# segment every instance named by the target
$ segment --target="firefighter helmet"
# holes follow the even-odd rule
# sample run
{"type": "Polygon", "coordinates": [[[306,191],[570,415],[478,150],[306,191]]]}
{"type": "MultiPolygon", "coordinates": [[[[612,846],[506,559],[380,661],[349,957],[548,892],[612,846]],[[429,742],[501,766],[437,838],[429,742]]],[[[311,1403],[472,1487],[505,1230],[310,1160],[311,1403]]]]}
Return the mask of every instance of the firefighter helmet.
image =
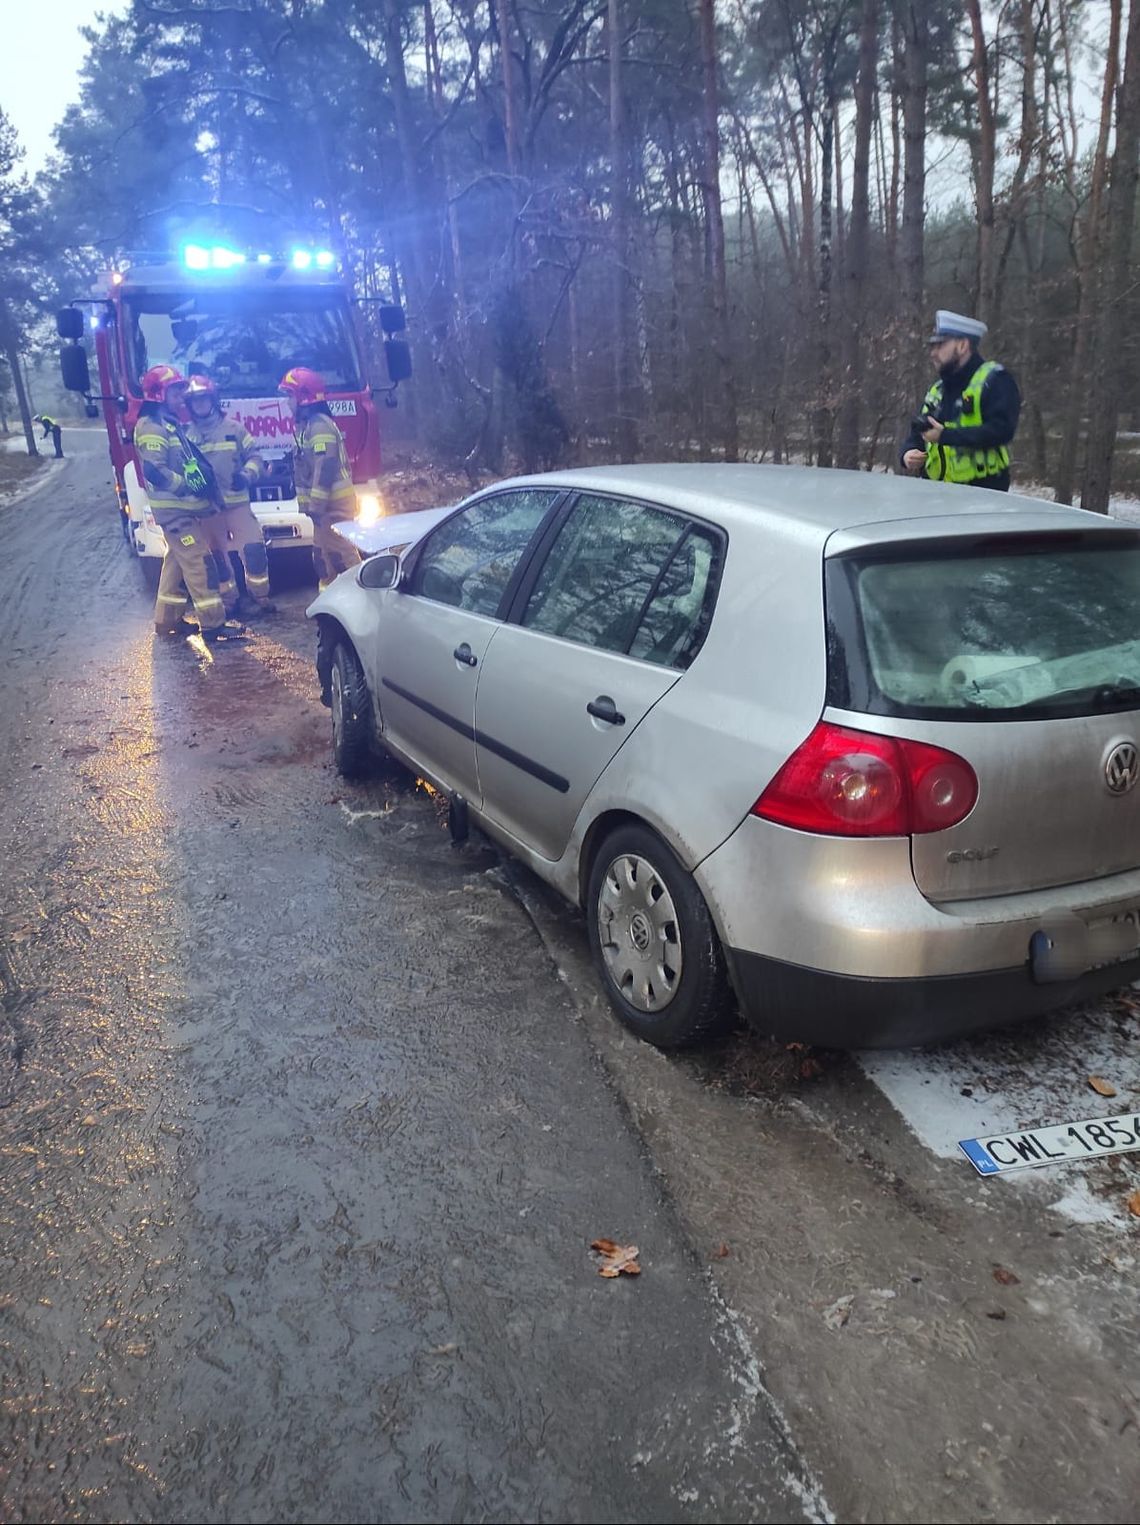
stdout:
{"type": "Polygon", "coordinates": [[[191,376],[186,383],[185,400],[187,404],[191,403],[195,398],[206,397],[215,409],[220,410],[221,406],[220,397],[217,385],[209,375],[199,373],[191,376]]]}
{"type": "Polygon", "coordinates": [[[297,405],[309,405],[326,402],[327,396],[324,378],[314,370],[300,366],[290,368],[283,377],[278,390],[289,395],[297,405]]]}
{"type": "Polygon", "coordinates": [[[152,367],[144,374],[141,381],[143,396],[147,402],[166,403],[168,389],[174,386],[185,386],[185,379],[178,370],[169,365],[160,364],[152,367]]]}

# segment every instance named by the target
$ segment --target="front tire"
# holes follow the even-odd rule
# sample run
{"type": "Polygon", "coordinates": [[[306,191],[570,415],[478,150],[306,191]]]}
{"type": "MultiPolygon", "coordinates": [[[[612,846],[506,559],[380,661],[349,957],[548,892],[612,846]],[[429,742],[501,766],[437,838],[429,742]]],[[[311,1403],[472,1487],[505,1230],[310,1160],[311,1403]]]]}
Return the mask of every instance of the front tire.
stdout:
{"type": "Polygon", "coordinates": [[[734,1025],[735,1013],[719,938],[699,888],[669,847],[649,828],[635,824],[619,827],[604,839],[595,856],[590,873],[586,907],[591,950],[602,985],[621,1022],[639,1037],[662,1049],[689,1047],[710,1039],[734,1025]]]}
{"type": "Polygon", "coordinates": [[[373,759],[373,733],[371,700],[363,671],[355,651],[343,641],[338,641],[333,652],[330,675],[333,758],[338,772],[347,779],[360,779],[370,772],[373,759]]]}

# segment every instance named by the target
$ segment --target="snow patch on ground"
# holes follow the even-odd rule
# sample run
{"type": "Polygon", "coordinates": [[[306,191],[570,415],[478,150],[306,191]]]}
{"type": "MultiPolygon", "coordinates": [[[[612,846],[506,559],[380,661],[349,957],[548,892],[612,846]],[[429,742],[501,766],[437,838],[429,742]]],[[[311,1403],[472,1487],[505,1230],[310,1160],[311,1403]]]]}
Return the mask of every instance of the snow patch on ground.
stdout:
{"type": "Polygon", "coordinates": [[[1057,1212],[1072,1221],[1082,1225],[1105,1224],[1119,1228],[1127,1226],[1127,1218],[1122,1212],[1120,1206],[1113,1198],[1098,1196],[1090,1188],[1090,1184],[1083,1174],[1068,1172],[1069,1178],[1062,1183],[1064,1187],[1062,1195],[1048,1204],[1051,1211],[1057,1212]]]}
{"type": "MultiPolygon", "coordinates": [[[[863,1053],[859,1060],[864,1071],[886,1096],[919,1140],[938,1157],[958,1161],[966,1174],[973,1169],[958,1148],[959,1140],[1098,1116],[1112,1116],[1140,1108],[1140,1018],[1125,1000],[1080,1012],[1064,1012],[1052,1019],[930,1050],[863,1053]],[[1116,1088],[1116,1097],[1102,1098],[1089,1087],[1089,1076],[1101,1077],[1116,1088]]],[[[1008,1189],[1051,1194],[1048,1206],[1079,1223],[1107,1223],[1124,1230],[1130,1224],[1108,1161],[1088,1161],[998,1177],[1008,1189]]]]}

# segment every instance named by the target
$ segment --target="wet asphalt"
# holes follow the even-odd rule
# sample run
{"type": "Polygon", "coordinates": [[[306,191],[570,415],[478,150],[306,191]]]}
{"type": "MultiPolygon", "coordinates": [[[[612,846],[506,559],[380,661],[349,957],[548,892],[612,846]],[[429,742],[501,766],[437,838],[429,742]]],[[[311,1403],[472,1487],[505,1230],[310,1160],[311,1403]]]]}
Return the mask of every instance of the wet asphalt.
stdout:
{"type": "Polygon", "coordinates": [[[545,948],[491,851],[450,845],[434,801],[397,770],[351,788],[332,772],[303,619],[304,587],[286,592],[282,617],[212,662],[183,642],[155,644],[143,576],[122,545],[101,434],[64,436],[72,459],[43,489],[0,513],[0,1294],[0,1519],[27,1520],[786,1520],[816,1517],[823,1507],[763,1386],[751,1347],[719,1298],[545,948]],[[599,1279],[588,1243],[602,1235],[641,1247],[641,1278],[599,1279]]]}

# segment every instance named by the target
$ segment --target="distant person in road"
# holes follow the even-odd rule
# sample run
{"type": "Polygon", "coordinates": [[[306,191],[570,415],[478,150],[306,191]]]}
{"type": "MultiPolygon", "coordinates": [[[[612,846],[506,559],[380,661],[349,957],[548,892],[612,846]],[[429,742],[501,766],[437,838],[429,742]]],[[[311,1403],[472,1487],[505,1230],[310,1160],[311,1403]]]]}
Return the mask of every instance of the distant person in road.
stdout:
{"type": "Polygon", "coordinates": [[[41,425],[42,429],[42,441],[51,438],[53,442],[55,458],[63,459],[61,426],[55,419],[47,415],[36,415],[32,421],[41,425]]]}
{"type": "Polygon", "coordinates": [[[1010,486],[1010,445],[1016,432],[1021,400],[1013,375],[997,362],[984,360],[978,347],[988,328],[981,320],[939,309],[929,341],[930,358],[938,374],[926,395],[899,454],[903,472],[936,480],[1008,491],[1010,486]]]}
{"type": "Polygon", "coordinates": [[[254,440],[241,422],[225,415],[216,383],[202,372],[190,376],[185,392],[189,438],[203,452],[212,466],[225,504],[218,521],[210,520],[210,527],[218,530],[214,552],[231,562],[236,556],[244,576],[245,589],[230,612],[244,619],[255,619],[276,611],[270,599],[268,560],[262,529],[251,507],[250,490],[261,473],[261,459],[254,440]]]}
{"type": "Polygon", "coordinates": [[[166,539],[167,549],[161,572],[155,608],[155,630],[160,636],[182,633],[181,619],[187,591],[193,603],[202,637],[211,644],[240,636],[241,626],[227,626],[225,604],[219,586],[219,570],[207,521],[220,513],[210,497],[210,484],[195,455],[180,420],[186,381],[175,368],[162,364],[151,367],[142,378],[143,403],[134,432],[134,443],[140,459],[152,512],[166,539]]]}
{"type": "Polygon", "coordinates": [[[313,561],[320,588],[325,588],[335,577],[362,559],[354,546],[333,531],[333,524],[350,520],[355,516],[356,502],[350,462],[342,435],[329,410],[324,377],[305,367],[291,367],[278,386],[293,410],[295,425],[294,471],[299,508],[312,519],[314,527],[313,561]]]}

